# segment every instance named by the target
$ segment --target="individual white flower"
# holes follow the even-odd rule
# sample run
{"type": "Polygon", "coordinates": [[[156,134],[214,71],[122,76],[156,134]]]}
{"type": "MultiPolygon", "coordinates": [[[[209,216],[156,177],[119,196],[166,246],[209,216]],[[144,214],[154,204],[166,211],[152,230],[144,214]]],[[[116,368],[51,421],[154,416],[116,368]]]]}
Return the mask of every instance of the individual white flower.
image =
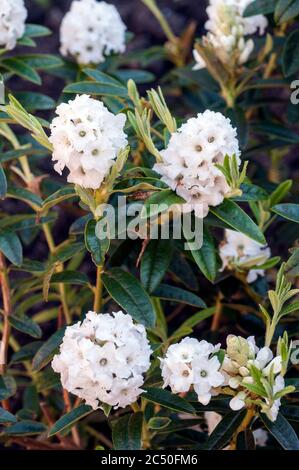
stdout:
{"type": "Polygon", "coordinates": [[[216,356],[210,357],[219,349],[220,345],[214,346],[206,341],[199,341],[195,339],[186,337],[179,343],[171,345],[168,349],[165,358],[161,359],[161,365],[162,375],[164,382],[164,387],[169,386],[173,393],[179,393],[188,392],[192,384],[195,391],[198,394],[198,398],[201,403],[206,404],[211,400],[212,389],[222,384],[224,380],[223,375],[219,372],[220,362],[216,356]]]}
{"type": "Polygon", "coordinates": [[[162,176],[162,180],[173,190],[187,202],[182,206],[185,211],[194,211],[196,216],[200,218],[206,217],[210,206],[216,206],[222,203],[226,194],[231,191],[223,174],[215,165],[222,164],[226,155],[231,156],[236,155],[238,163],[240,163],[239,157],[240,153],[235,129],[231,126],[231,122],[220,113],[207,110],[203,114],[198,114],[196,118],[191,118],[176,132],[171,135],[167,148],[161,152],[163,162],[155,164],[154,170],[162,176]]]}
{"type": "Polygon", "coordinates": [[[264,275],[264,270],[260,269],[250,269],[250,266],[258,266],[265,263],[266,260],[270,258],[271,252],[269,247],[262,245],[243,234],[235,231],[226,229],[225,232],[225,241],[220,244],[219,252],[222,262],[222,271],[226,268],[237,268],[249,270],[247,280],[250,283],[254,282],[258,277],[264,275]]]}
{"type": "MultiPolygon", "coordinates": [[[[266,17],[262,15],[256,15],[248,18],[243,16],[245,9],[254,0],[210,0],[209,5],[206,10],[208,17],[205,27],[208,32],[203,41],[204,44],[212,46],[217,57],[224,64],[233,64],[240,65],[246,63],[254,48],[254,43],[252,39],[246,39],[246,35],[251,35],[257,33],[263,35],[268,23],[266,17]]],[[[203,68],[205,64],[199,53],[194,53],[194,57],[196,62],[195,69],[203,68]]]]}
{"type": "Polygon", "coordinates": [[[97,64],[104,62],[105,57],[113,53],[123,53],[125,50],[125,36],[126,28],[115,6],[107,3],[103,1],[98,3],[96,0],[76,0],[72,2],[70,10],[64,17],[60,29],[61,52],[64,56],[71,55],[76,58],[77,62],[81,64],[88,64],[92,63],[97,64]]]}
{"type": "Polygon", "coordinates": [[[204,405],[206,405],[210,402],[211,396],[211,390],[218,387],[222,385],[224,381],[223,375],[219,372],[220,364],[218,357],[214,356],[209,359],[200,357],[196,357],[192,362],[192,366],[194,377],[194,389],[198,397],[198,401],[204,405]]]}
{"type": "Polygon", "coordinates": [[[25,31],[25,21],[27,17],[27,11],[24,4],[24,0],[1,0],[0,5],[0,48],[4,48],[8,50],[11,50],[15,48],[18,39],[22,37],[25,31]]]}
{"type": "Polygon", "coordinates": [[[152,352],[147,338],[144,326],[133,322],[132,317],[120,311],[112,314],[98,314],[89,311],[84,321],[71,326],[67,327],[60,349],[60,354],[53,357],[52,366],[54,371],[61,374],[61,381],[64,388],[81,398],[89,405],[95,409],[100,408],[102,403],[116,407],[124,407],[136,401],[142,390],[144,379],[143,374],[150,368],[150,356],[152,352]]]}
{"type": "Polygon", "coordinates": [[[229,405],[232,410],[237,411],[242,409],[245,405],[246,393],[243,391],[240,392],[230,400],[229,405]]]}
{"type": "Polygon", "coordinates": [[[60,175],[65,167],[69,168],[68,182],[77,184],[83,188],[98,189],[109,172],[117,156],[118,152],[127,145],[127,139],[124,129],[126,118],[124,114],[113,115],[101,101],[94,99],[87,95],[81,95],[67,103],[63,103],[57,107],[56,112],[58,116],[54,118],[50,126],[51,132],[49,139],[53,146],[53,155],[52,160],[58,162],[53,166],[60,175]]]}

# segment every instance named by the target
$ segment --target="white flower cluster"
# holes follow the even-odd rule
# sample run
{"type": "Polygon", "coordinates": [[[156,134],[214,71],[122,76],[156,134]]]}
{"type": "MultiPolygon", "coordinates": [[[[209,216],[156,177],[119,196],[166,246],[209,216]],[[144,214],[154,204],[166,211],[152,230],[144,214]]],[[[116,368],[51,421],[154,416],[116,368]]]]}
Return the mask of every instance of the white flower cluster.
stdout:
{"type": "MultiPolygon", "coordinates": [[[[210,0],[210,4],[207,8],[208,20],[205,25],[208,33],[204,38],[204,42],[212,47],[216,54],[223,64],[235,63],[240,65],[246,63],[250,55],[254,48],[254,43],[252,39],[245,39],[245,36],[257,33],[263,35],[268,23],[266,17],[262,15],[257,15],[246,18],[242,16],[246,8],[253,0],[210,0]]],[[[194,50],[194,57],[196,62],[195,69],[200,69],[205,67],[205,63],[198,51],[194,50]]]]}
{"type": "Polygon", "coordinates": [[[219,345],[215,346],[205,341],[199,341],[195,339],[186,337],[179,343],[171,345],[168,349],[165,358],[161,359],[161,365],[162,375],[164,382],[164,387],[170,386],[173,393],[177,393],[188,392],[192,385],[198,397],[198,401],[204,405],[208,404],[214,391],[213,388],[221,386],[224,381],[224,377],[219,371],[220,367],[220,363],[216,355],[212,355],[219,349],[219,345]]]}
{"type": "Polygon", "coordinates": [[[96,409],[103,403],[116,407],[124,407],[135,402],[142,392],[141,388],[144,382],[143,374],[150,368],[150,356],[152,352],[147,338],[144,326],[140,324],[134,324],[131,316],[120,312],[111,314],[97,314],[93,312],[88,313],[85,320],[67,328],[60,350],[60,354],[55,356],[52,362],[53,371],[61,374],[61,381],[64,388],[75,395],[85,400],[86,403],[96,409]]]}
{"type": "Polygon", "coordinates": [[[62,21],[60,33],[61,52],[65,57],[69,54],[75,57],[78,63],[83,64],[88,64],[92,63],[97,64],[104,62],[106,56],[112,53],[123,53],[125,50],[125,34],[126,28],[115,6],[104,2],[98,2],[95,0],[76,0],[72,2],[70,11],[65,16],[62,21]]]}
{"type": "Polygon", "coordinates": [[[209,206],[216,206],[223,202],[225,196],[230,190],[225,177],[215,164],[222,164],[226,155],[231,156],[235,154],[240,164],[239,156],[240,154],[236,131],[232,126],[230,120],[218,112],[207,110],[203,113],[198,114],[196,118],[191,118],[176,132],[172,134],[167,148],[161,152],[163,162],[155,165],[154,170],[163,176],[162,180],[188,203],[183,207],[187,211],[194,210],[196,216],[203,219],[208,214],[209,206]]]}
{"type": "Polygon", "coordinates": [[[27,11],[24,4],[24,0],[1,0],[0,5],[0,48],[4,47],[4,48],[8,50],[12,50],[16,45],[18,39],[22,37],[25,31],[25,21],[27,17],[27,11]]]}
{"type": "Polygon", "coordinates": [[[219,253],[222,260],[222,271],[226,268],[235,269],[244,269],[249,270],[247,280],[250,283],[254,282],[258,277],[258,275],[263,276],[265,271],[261,269],[250,269],[251,267],[264,264],[267,259],[270,258],[271,254],[270,248],[262,245],[243,234],[232,230],[225,230],[225,241],[219,246],[219,253]]]}
{"type": "Polygon", "coordinates": [[[271,421],[275,421],[277,417],[280,405],[280,397],[275,395],[285,388],[284,378],[281,374],[282,366],[282,360],[280,355],[273,358],[273,354],[269,347],[264,347],[260,349],[256,346],[254,337],[245,338],[229,335],[227,339],[227,344],[226,355],[221,370],[226,377],[226,382],[230,387],[238,392],[230,402],[231,409],[235,410],[239,410],[246,406],[246,399],[252,402],[251,391],[251,386],[257,396],[260,386],[264,387],[263,396],[259,396],[259,404],[262,412],[266,414],[271,421]]]}
{"type": "Polygon", "coordinates": [[[53,160],[58,162],[53,166],[60,175],[65,166],[69,169],[68,182],[74,183],[84,188],[98,189],[107,175],[117,156],[118,152],[127,145],[126,135],[123,131],[126,119],[124,114],[113,115],[102,102],[91,98],[87,95],[81,95],[66,103],[60,104],[56,110],[58,117],[54,118],[51,125],[51,135],[49,139],[53,146],[53,160]]]}

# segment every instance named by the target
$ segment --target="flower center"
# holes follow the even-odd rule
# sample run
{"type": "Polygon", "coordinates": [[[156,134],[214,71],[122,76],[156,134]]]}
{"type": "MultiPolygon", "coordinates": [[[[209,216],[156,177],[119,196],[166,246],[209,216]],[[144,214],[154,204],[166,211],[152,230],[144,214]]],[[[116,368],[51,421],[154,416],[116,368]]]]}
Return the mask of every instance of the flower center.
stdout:
{"type": "Polygon", "coordinates": [[[195,149],[197,152],[201,152],[203,150],[201,145],[197,145],[196,144],[195,149]]]}
{"type": "Polygon", "coordinates": [[[106,366],[108,362],[109,361],[105,358],[102,358],[100,361],[100,365],[102,366],[106,366]]]}
{"type": "Polygon", "coordinates": [[[190,374],[188,370],[184,370],[182,375],[184,376],[182,377],[188,377],[190,374]]]}
{"type": "Polygon", "coordinates": [[[86,132],[82,130],[82,131],[79,132],[79,136],[81,137],[85,137],[86,136],[86,132]]]}
{"type": "Polygon", "coordinates": [[[207,377],[208,374],[207,371],[203,370],[200,372],[200,376],[204,378],[207,377]]]}

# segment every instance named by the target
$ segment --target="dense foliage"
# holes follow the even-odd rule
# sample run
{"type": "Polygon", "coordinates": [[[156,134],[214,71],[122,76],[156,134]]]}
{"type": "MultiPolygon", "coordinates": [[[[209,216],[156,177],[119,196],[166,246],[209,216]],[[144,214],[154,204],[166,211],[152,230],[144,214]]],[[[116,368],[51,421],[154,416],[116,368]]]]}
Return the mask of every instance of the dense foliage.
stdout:
{"type": "Polygon", "coordinates": [[[1,348],[0,353],[0,446],[46,450],[69,449],[251,449],[260,448],[298,450],[298,340],[299,210],[296,157],[299,142],[297,93],[299,0],[212,0],[208,3],[204,37],[197,37],[194,22],[179,36],[174,33],[156,0],[141,0],[165,35],[165,44],[137,50],[129,47],[133,38],[115,8],[93,0],[74,1],[61,26],[61,50],[52,55],[38,52],[41,39],[52,34],[45,26],[25,23],[23,0],[5,0],[0,3],[0,72],[4,90],[0,114],[0,271],[2,302],[0,313],[1,348]],[[43,91],[44,79],[64,84],[49,97],[43,91]],[[108,215],[117,213],[116,236],[108,215]],[[165,65],[163,75],[155,76],[157,62],[165,65]],[[175,231],[178,214],[183,216],[183,224],[175,231]],[[128,210],[124,217],[120,203],[128,210]]]}

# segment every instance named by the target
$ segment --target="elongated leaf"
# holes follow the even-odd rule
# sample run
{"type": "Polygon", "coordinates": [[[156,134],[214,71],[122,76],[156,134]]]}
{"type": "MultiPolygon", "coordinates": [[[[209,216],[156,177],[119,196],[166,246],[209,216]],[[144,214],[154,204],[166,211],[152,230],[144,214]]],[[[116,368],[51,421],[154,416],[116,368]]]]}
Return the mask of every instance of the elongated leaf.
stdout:
{"type": "Polygon", "coordinates": [[[283,72],[286,77],[289,77],[296,73],[299,69],[299,60],[298,56],[299,50],[299,30],[297,29],[290,34],[288,36],[284,46],[283,51],[282,58],[283,72]]]}
{"type": "Polygon", "coordinates": [[[225,222],[236,230],[246,235],[264,246],[266,243],[265,237],[259,228],[253,221],[237,204],[227,198],[221,205],[210,209],[213,214],[221,220],[225,222]]]}
{"type": "Polygon", "coordinates": [[[164,277],[169,267],[172,257],[173,252],[172,247],[170,240],[151,240],[148,245],[143,255],[141,262],[141,279],[142,283],[148,292],[151,293],[157,288],[164,277]]]}
{"type": "Polygon", "coordinates": [[[43,203],[43,205],[42,209],[44,213],[48,211],[54,206],[58,205],[59,203],[63,201],[77,196],[76,192],[72,186],[65,186],[57,191],[46,199],[43,203]]]}
{"type": "Polygon", "coordinates": [[[242,422],[246,414],[246,410],[242,410],[239,412],[230,412],[224,416],[220,422],[208,438],[203,447],[204,450],[216,450],[223,449],[230,440],[237,429],[242,422]]]}
{"type": "Polygon", "coordinates": [[[141,440],[143,417],[143,412],[138,412],[133,414],[128,414],[112,422],[112,437],[115,450],[141,450],[141,440]]]}
{"type": "Polygon", "coordinates": [[[7,197],[10,197],[15,199],[22,200],[35,209],[38,209],[42,207],[42,201],[40,197],[39,196],[24,188],[16,187],[8,187],[7,193],[7,197]]]}
{"type": "Polygon", "coordinates": [[[272,206],[272,211],[284,218],[285,218],[292,221],[296,223],[299,223],[299,204],[293,204],[288,203],[284,204],[280,204],[273,207],[272,206]]]}
{"type": "Polygon", "coordinates": [[[64,270],[66,271],[56,273],[52,275],[50,282],[51,284],[54,283],[59,283],[75,285],[87,285],[89,284],[89,280],[86,274],[76,271],[72,271],[64,270]]]}
{"type": "Polygon", "coordinates": [[[91,253],[92,259],[96,266],[103,266],[105,260],[105,256],[109,248],[109,239],[100,240],[97,236],[96,231],[97,221],[93,219],[87,221],[85,229],[85,243],[87,250],[91,253]]]}
{"type": "Polygon", "coordinates": [[[6,435],[25,436],[37,435],[42,433],[48,428],[42,423],[29,420],[25,420],[17,423],[7,428],[3,431],[6,435]]]}
{"type": "Polygon", "coordinates": [[[15,74],[35,84],[40,85],[41,85],[41,79],[38,73],[30,66],[23,61],[19,59],[10,57],[10,58],[3,59],[1,62],[4,67],[15,74]]]}
{"type": "Polygon", "coordinates": [[[1,407],[0,408],[0,423],[2,424],[15,423],[17,422],[17,418],[11,413],[7,411],[1,407]]]}
{"type": "Polygon", "coordinates": [[[34,342],[26,344],[13,354],[10,361],[11,364],[15,364],[32,359],[36,353],[38,349],[42,346],[43,342],[41,341],[34,341],[34,342]]]}
{"type": "Polygon", "coordinates": [[[245,202],[246,201],[255,201],[264,200],[268,198],[269,197],[266,191],[258,186],[251,184],[246,183],[242,184],[240,188],[242,191],[242,195],[234,198],[235,201],[245,202]]]}
{"type": "Polygon", "coordinates": [[[82,81],[84,82],[73,83],[67,86],[63,89],[64,93],[70,93],[89,94],[97,96],[106,96],[108,95],[121,97],[128,98],[127,91],[125,87],[121,86],[108,85],[106,84],[89,81],[82,81]]]}
{"type": "Polygon", "coordinates": [[[185,203],[186,201],[177,195],[173,191],[166,189],[168,190],[163,190],[155,193],[146,200],[141,215],[142,218],[153,217],[169,209],[173,205],[185,203]]]}
{"type": "Polygon", "coordinates": [[[40,93],[32,92],[18,92],[14,94],[17,99],[27,111],[42,110],[47,110],[55,108],[56,104],[54,100],[48,96],[40,93]]]}
{"type": "Polygon", "coordinates": [[[58,348],[62,341],[65,331],[65,326],[55,332],[40,348],[36,353],[33,359],[32,366],[33,371],[37,371],[41,369],[47,365],[51,360],[54,355],[58,349],[58,348]]]}
{"type": "Polygon", "coordinates": [[[19,266],[22,264],[23,256],[23,251],[21,243],[18,236],[13,232],[8,230],[0,231],[0,250],[9,261],[14,265],[19,266]]]}
{"type": "Polygon", "coordinates": [[[299,441],[297,436],[293,428],[289,423],[285,417],[280,413],[279,413],[275,422],[270,421],[265,414],[261,413],[260,416],[261,419],[269,431],[285,450],[299,450],[299,441]]]}
{"type": "Polygon", "coordinates": [[[78,421],[84,417],[90,414],[93,410],[90,406],[86,405],[80,405],[79,407],[75,408],[68,413],[62,416],[54,425],[50,430],[48,436],[50,437],[68,428],[70,428],[78,421]]]}
{"type": "Polygon", "coordinates": [[[4,198],[6,194],[7,190],[7,182],[5,173],[2,167],[2,165],[0,165],[0,199],[4,198]]]}
{"type": "Polygon", "coordinates": [[[113,299],[137,321],[143,324],[147,327],[153,327],[155,324],[155,313],[149,297],[142,285],[134,276],[119,268],[113,268],[108,272],[103,274],[102,278],[105,287],[113,299]]]}
{"type": "Polygon", "coordinates": [[[167,300],[186,304],[201,308],[205,308],[206,306],[205,302],[198,296],[186,290],[172,286],[169,286],[165,284],[162,284],[153,292],[152,296],[167,300]]]}
{"type": "Polygon", "coordinates": [[[203,242],[202,247],[198,250],[191,250],[190,252],[195,262],[201,271],[207,279],[211,282],[213,282],[217,274],[217,259],[215,246],[213,238],[207,228],[205,228],[203,234],[203,242]]]}
{"type": "Polygon", "coordinates": [[[194,414],[195,410],[191,404],[184,399],[178,396],[173,394],[167,390],[159,388],[143,387],[145,391],[143,395],[144,398],[149,401],[155,403],[172,410],[179,412],[194,414]]]}
{"type": "Polygon", "coordinates": [[[98,83],[104,84],[107,85],[120,87],[124,88],[126,87],[123,87],[122,83],[117,80],[109,75],[101,71],[93,69],[87,68],[82,70],[86,75],[94,80],[98,83]]]}
{"type": "Polygon", "coordinates": [[[39,339],[42,335],[42,331],[38,324],[37,324],[30,318],[24,315],[20,315],[18,316],[14,315],[10,315],[9,317],[9,321],[12,326],[19,331],[26,334],[30,335],[31,337],[39,339]]]}
{"type": "Polygon", "coordinates": [[[35,24],[26,23],[25,28],[25,35],[29,37],[36,37],[47,36],[51,34],[51,31],[47,27],[35,24]]]}
{"type": "Polygon", "coordinates": [[[272,0],[255,0],[249,4],[245,10],[243,14],[243,16],[248,17],[260,14],[267,15],[265,14],[273,13],[275,9],[275,2],[272,0]]]}

